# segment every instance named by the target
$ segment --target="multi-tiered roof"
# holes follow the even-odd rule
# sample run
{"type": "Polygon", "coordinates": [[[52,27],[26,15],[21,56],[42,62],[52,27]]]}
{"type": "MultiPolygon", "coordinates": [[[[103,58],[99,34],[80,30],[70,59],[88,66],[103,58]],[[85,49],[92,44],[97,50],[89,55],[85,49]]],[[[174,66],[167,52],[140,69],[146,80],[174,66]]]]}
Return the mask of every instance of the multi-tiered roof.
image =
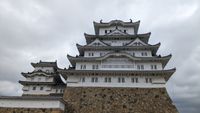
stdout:
{"type": "Polygon", "coordinates": [[[46,95],[63,94],[65,86],[65,83],[62,81],[60,76],[57,70],[60,69],[57,66],[57,62],[43,62],[41,61],[37,63],[32,63],[30,64],[34,67],[34,71],[25,73],[24,72],[20,73],[26,78],[26,80],[20,81],[18,82],[24,86],[23,89],[24,92],[23,95],[42,95],[44,94],[46,95]],[[48,93],[42,93],[40,94],[38,91],[38,94],[36,89],[33,89],[36,91],[32,91],[33,93],[30,91],[32,87],[38,87],[36,86],[40,86],[43,88],[39,90],[45,90],[47,91],[43,91],[48,93]],[[49,87],[46,90],[45,88],[45,87],[49,87]],[[61,91],[57,91],[61,89],[63,90],[61,91]],[[56,91],[51,91],[54,90],[56,91]]]}
{"type": "Polygon", "coordinates": [[[149,39],[151,33],[139,34],[138,35],[138,30],[140,22],[140,21],[135,22],[129,21],[131,22],[124,22],[120,20],[115,20],[108,22],[104,22],[100,21],[100,23],[94,22],[95,35],[88,34],[84,34],[86,41],[87,45],[81,45],[77,44],[76,46],[77,46],[79,52],[79,56],[75,56],[75,57],[68,55],[67,56],[71,64],[70,68],[66,70],[59,70],[66,79],[68,74],[69,75],[80,75],[84,73],[90,73],[90,75],[102,75],[104,73],[117,74],[121,74],[125,73],[125,74],[129,75],[148,74],[154,76],[160,76],[160,75],[164,76],[167,81],[174,72],[175,72],[175,68],[166,70],[164,69],[171,57],[171,54],[166,56],[157,55],[157,51],[160,46],[160,43],[154,45],[148,44],[149,39]],[[76,70],[77,61],[78,62],[83,62],[87,63],[92,62],[90,63],[101,61],[106,59],[110,57],[119,57],[117,56],[125,57],[133,61],[134,62],[142,62],[140,63],[150,62],[155,63],[153,62],[158,62],[162,64],[162,69],[154,70],[133,70],[105,70],[101,69],[93,70],[76,70]],[[132,54],[125,52],[126,51],[147,51],[151,51],[152,56],[143,57],[132,54]],[[111,51],[103,55],[90,57],[86,57],[85,54],[86,51],[111,51]],[[114,45],[114,47],[111,43],[107,43],[112,40],[113,41],[114,40],[118,41],[119,40],[123,40],[127,42],[121,45],[114,45]],[[120,29],[120,27],[126,28],[128,27],[133,28],[133,32],[129,33],[125,30],[120,29]],[[105,34],[102,34],[102,30],[101,32],[100,29],[105,28],[105,29],[110,27],[114,27],[116,29],[112,30],[105,30],[105,34]]]}

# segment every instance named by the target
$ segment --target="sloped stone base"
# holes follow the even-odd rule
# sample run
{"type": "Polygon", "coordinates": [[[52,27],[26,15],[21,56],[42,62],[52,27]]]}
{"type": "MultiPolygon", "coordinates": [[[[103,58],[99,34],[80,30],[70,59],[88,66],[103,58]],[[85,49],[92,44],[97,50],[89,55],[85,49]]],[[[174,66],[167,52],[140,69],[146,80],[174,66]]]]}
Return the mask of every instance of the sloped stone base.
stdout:
{"type": "Polygon", "coordinates": [[[65,112],[59,109],[44,109],[40,108],[42,109],[34,108],[0,108],[0,113],[63,113],[65,112]]]}
{"type": "Polygon", "coordinates": [[[91,88],[85,88],[81,87],[77,88],[67,87],[64,94],[64,99],[68,104],[67,109],[67,113],[178,113],[178,112],[176,108],[172,103],[171,99],[169,97],[165,88],[95,88],[89,87],[91,88]]]}

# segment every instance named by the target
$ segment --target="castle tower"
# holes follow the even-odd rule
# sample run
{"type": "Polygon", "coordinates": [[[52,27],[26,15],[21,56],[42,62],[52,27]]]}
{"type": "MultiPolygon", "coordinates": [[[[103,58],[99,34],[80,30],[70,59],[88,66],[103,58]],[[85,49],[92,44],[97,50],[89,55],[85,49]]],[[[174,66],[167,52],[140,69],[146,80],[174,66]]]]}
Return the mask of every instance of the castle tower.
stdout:
{"type": "Polygon", "coordinates": [[[72,66],[67,69],[59,69],[59,71],[66,80],[67,84],[64,95],[64,100],[68,103],[67,110],[68,113],[179,113],[169,97],[165,88],[166,83],[175,71],[175,68],[171,69],[164,69],[172,55],[165,56],[157,55],[157,51],[160,45],[160,43],[153,45],[149,44],[150,33],[138,34],[138,30],[140,22],[124,22],[120,20],[114,20],[107,23],[100,21],[100,23],[94,22],[95,35],[85,34],[85,37],[87,44],[83,45],[76,44],[80,55],[75,57],[68,55],[67,56],[72,66]]]}
{"type": "Polygon", "coordinates": [[[24,86],[22,90],[23,90],[23,96],[50,96],[48,95],[60,96],[58,95],[62,96],[64,92],[65,84],[61,79],[61,78],[58,72],[56,71],[58,70],[57,63],[55,62],[44,62],[40,61],[39,63],[32,63],[30,64],[34,67],[34,71],[33,72],[23,73],[21,74],[27,79],[24,81],[20,81],[18,82],[24,86]]]}
{"type": "Polygon", "coordinates": [[[23,85],[23,92],[22,96],[0,96],[0,113],[64,113],[65,107],[66,102],[63,99],[63,95],[66,84],[62,81],[60,76],[58,72],[57,62],[43,62],[41,61],[37,63],[31,63],[31,64],[34,68],[33,72],[23,73],[21,74],[27,79],[18,82],[23,85]]]}

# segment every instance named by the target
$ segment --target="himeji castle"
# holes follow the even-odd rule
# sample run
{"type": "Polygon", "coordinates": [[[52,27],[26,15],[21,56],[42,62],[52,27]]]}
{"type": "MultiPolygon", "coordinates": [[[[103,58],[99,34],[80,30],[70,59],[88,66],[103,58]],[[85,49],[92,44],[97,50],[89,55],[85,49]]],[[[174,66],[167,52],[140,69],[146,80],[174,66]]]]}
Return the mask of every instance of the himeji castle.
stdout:
{"type": "Polygon", "coordinates": [[[140,21],[134,22],[131,20],[127,22],[119,20],[113,20],[109,22],[103,22],[102,20],[99,22],[93,22],[95,34],[84,34],[86,42],[86,45],[76,45],[79,53],[77,56],[66,55],[71,64],[69,67],[64,69],[58,68],[56,62],[46,62],[30,63],[35,68],[33,72],[23,73],[22,74],[27,80],[19,82],[23,85],[23,95],[20,97],[0,97],[0,111],[7,113],[6,110],[17,113],[37,110],[38,112],[51,113],[178,113],[178,112],[173,102],[170,98],[166,90],[166,83],[176,70],[174,67],[169,69],[165,68],[172,55],[163,56],[156,53],[161,45],[160,43],[154,44],[156,45],[149,44],[149,40],[151,33],[147,33],[139,34],[138,32],[140,21]],[[29,102],[34,102],[28,106],[29,102]],[[16,105],[8,103],[16,103],[16,105]]]}

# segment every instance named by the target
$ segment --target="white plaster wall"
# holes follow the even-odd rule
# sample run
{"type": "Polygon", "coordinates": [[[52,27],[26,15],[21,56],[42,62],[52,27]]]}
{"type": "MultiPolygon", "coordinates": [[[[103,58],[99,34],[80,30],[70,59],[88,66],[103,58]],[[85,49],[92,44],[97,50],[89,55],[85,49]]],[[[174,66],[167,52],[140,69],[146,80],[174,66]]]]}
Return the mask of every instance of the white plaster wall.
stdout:
{"type": "Polygon", "coordinates": [[[151,51],[122,51],[123,52],[130,53],[128,54],[133,55],[133,52],[135,56],[138,57],[152,57],[152,55],[151,51]],[[147,54],[147,56],[141,56],[143,55],[141,54],[146,52],[147,54]]]}
{"type": "Polygon", "coordinates": [[[60,108],[58,109],[64,110],[65,108],[65,107],[64,103],[63,103],[58,100],[24,100],[20,99],[22,100],[12,99],[0,99],[0,107],[5,107],[20,108],[60,108]]]}
{"type": "Polygon", "coordinates": [[[132,40],[125,40],[121,39],[119,40],[103,40],[103,42],[112,46],[123,46],[124,43],[124,45],[130,42],[132,40]]]}
{"type": "Polygon", "coordinates": [[[84,53],[84,57],[100,57],[101,54],[102,56],[108,53],[109,53],[113,51],[85,51],[84,53]],[[89,56],[89,53],[93,53],[93,56],[89,56]]]}
{"type": "MultiPolygon", "coordinates": [[[[136,57],[152,57],[152,54],[150,50],[148,51],[147,49],[146,51],[144,50],[142,51],[122,51],[120,52],[125,52],[131,54],[129,55],[133,55],[133,52],[136,57]],[[145,56],[142,56],[142,53],[147,53],[147,56],[143,55],[145,56]]],[[[84,53],[84,57],[100,57],[101,54],[102,56],[107,54],[111,52],[114,52],[112,51],[85,51],[84,53]],[[93,56],[89,56],[89,53],[93,53],[93,56]]]]}
{"type": "Polygon", "coordinates": [[[49,85],[31,85],[27,86],[23,86],[27,89],[29,90],[23,90],[23,94],[27,94],[40,95],[49,95],[51,93],[63,93],[64,89],[65,88],[59,87],[61,88],[51,86],[49,85]],[[36,87],[36,90],[33,90],[33,87],[36,87]],[[41,87],[43,87],[43,90],[40,90],[41,87]]]}
{"type": "Polygon", "coordinates": [[[120,62],[115,61],[111,62],[113,61],[105,62],[106,61],[95,62],[77,62],[76,65],[76,70],[93,70],[92,67],[92,65],[98,65],[98,70],[138,70],[137,67],[137,65],[143,65],[144,67],[143,71],[144,70],[153,70],[155,69],[151,69],[151,65],[156,65],[157,67],[156,71],[157,70],[162,70],[163,68],[162,69],[162,64],[158,62],[148,62],[144,63],[140,62],[135,62],[128,60],[123,62],[118,61],[120,62]],[[81,69],[81,65],[86,65],[86,69],[81,69]]]}
{"type": "MultiPolygon", "coordinates": [[[[125,27],[127,28],[120,26],[118,26],[118,29],[122,31],[126,30],[126,33],[131,34],[133,35],[134,33],[134,28],[132,27],[125,27]]],[[[104,28],[100,28],[99,31],[99,35],[105,35],[105,30],[107,30],[109,34],[109,30],[115,30],[116,28],[116,26],[112,26],[110,27],[104,28]]]]}
{"type": "Polygon", "coordinates": [[[27,76],[26,81],[39,82],[53,82],[53,76],[49,77],[45,76],[31,76],[33,77],[28,77],[27,76]]]}
{"type": "MultiPolygon", "coordinates": [[[[157,62],[149,62],[143,63],[139,63],[135,62],[137,63],[134,65],[136,65],[135,70],[139,70],[137,69],[137,65],[144,65],[144,70],[152,70],[151,67],[151,65],[157,65],[157,69],[155,70],[162,70],[163,68],[162,69],[162,64],[157,62]]],[[[153,68],[153,70],[154,70],[154,69],[153,68]]]]}
{"type": "Polygon", "coordinates": [[[42,70],[42,71],[51,73],[55,71],[54,70],[53,67],[35,67],[34,71],[42,70]]]}
{"type": "Polygon", "coordinates": [[[99,69],[101,68],[100,62],[93,62],[95,63],[89,62],[88,63],[82,62],[77,62],[76,65],[76,70],[82,70],[81,67],[81,65],[86,65],[86,69],[83,70],[93,70],[92,67],[94,65],[98,65],[99,69]]]}
{"type": "Polygon", "coordinates": [[[166,83],[164,78],[163,77],[147,76],[136,76],[132,77],[128,76],[108,76],[106,77],[111,77],[111,83],[107,83],[104,81],[105,77],[106,76],[86,76],[85,77],[85,82],[81,82],[81,78],[84,77],[84,76],[79,76],[73,77],[73,81],[78,81],[76,82],[71,82],[72,79],[71,78],[72,76],[68,76],[67,82],[67,86],[70,87],[142,87],[140,88],[145,87],[149,87],[149,88],[153,87],[157,88],[161,87],[165,87],[165,83],[166,83]],[[125,79],[125,83],[118,83],[118,77],[124,77],[125,79]],[[91,78],[93,77],[98,77],[98,81],[97,83],[91,82],[91,78]],[[146,83],[145,77],[146,78],[152,78],[152,79],[152,83],[146,83]],[[131,80],[131,78],[138,78],[138,83],[133,83],[131,80]],[[157,81],[155,84],[153,81],[157,81]]]}

